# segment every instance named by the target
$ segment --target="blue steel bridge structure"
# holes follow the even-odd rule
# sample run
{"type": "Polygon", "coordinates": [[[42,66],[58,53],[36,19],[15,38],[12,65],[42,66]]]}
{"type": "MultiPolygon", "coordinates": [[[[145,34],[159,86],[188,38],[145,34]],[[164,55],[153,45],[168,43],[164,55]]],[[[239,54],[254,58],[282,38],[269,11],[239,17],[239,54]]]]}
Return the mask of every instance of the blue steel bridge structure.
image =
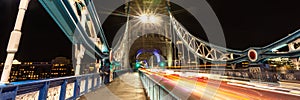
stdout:
{"type": "MultiPolygon", "coordinates": [[[[73,53],[76,64],[74,64],[75,72],[75,76],[57,78],[33,81],[9,82],[3,78],[8,75],[2,74],[1,82],[6,84],[1,84],[0,89],[0,96],[1,100],[9,100],[31,98],[42,100],[53,98],[61,100],[67,99],[72,100],[97,89],[102,86],[102,81],[99,73],[81,74],[80,70],[81,60],[85,54],[94,59],[87,63],[96,63],[94,68],[99,68],[101,61],[108,59],[112,62],[118,63],[122,67],[117,69],[116,72],[121,74],[131,68],[129,59],[130,53],[130,48],[137,38],[144,36],[151,36],[149,33],[159,34],[167,40],[164,43],[170,42],[171,46],[163,49],[167,49],[163,57],[168,66],[177,66],[174,60],[186,59],[186,62],[196,62],[196,66],[200,63],[200,59],[203,62],[209,62],[213,64],[229,64],[233,65],[237,63],[245,62],[250,62],[250,64],[257,64],[262,63],[268,59],[282,57],[299,59],[300,55],[300,46],[296,45],[300,43],[300,29],[281,39],[263,47],[250,47],[245,50],[236,50],[213,44],[196,37],[185,28],[172,14],[170,4],[171,1],[165,0],[156,5],[160,7],[161,14],[146,13],[135,16],[131,16],[137,13],[133,10],[139,5],[146,6],[148,3],[140,3],[140,0],[124,2],[125,6],[125,11],[127,19],[124,30],[116,40],[115,45],[110,47],[101,25],[100,19],[97,13],[94,2],[91,0],[81,0],[85,5],[80,8],[78,13],[78,8],[72,5],[77,1],[67,0],[38,0],[72,43],[73,45],[73,53]],[[155,27],[156,22],[152,22],[157,16],[159,21],[159,27],[155,27]],[[144,23],[151,26],[136,25],[135,23],[143,24],[144,23]],[[175,52],[172,46],[176,46],[177,51],[175,52]],[[288,48],[288,50],[284,50],[281,48],[288,48]]],[[[10,38],[14,38],[14,36],[21,37],[21,28],[24,15],[30,0],[21,0],[19,10],[18,20],[17,20],[15,29],[10,38]]],[[[10,39],[8,47],[8,58],[12,59],[15,57],[9,55],[17,52],[17,48],[12,46],[16,44],[18,45],[21,41],[17,39],[10,39]]],[[[140,72],[143,77],[142,81],[145,87],[149,83],[154,84],[164,91],[169,92],[153,79],[145,79],[146,73],[140,72]]],[[[6,66],[11,66],[12,60],[7,60],[5,64],[5,71],[6,69],[9,77],[10,68],[6,66]]],[[[179,99],[181,98],[172,93],[172,99],[179,99]]],[[[134,54],[137,59],[139,55],[142,55],[142,52],[134,54]]],[[[183,66],[191,66],[186,63],[180,65],[183,66]]],[[[160,98],[155,98],[150,96],[150,99],[158,99],[160,98]]],[[[158,52],[154,52],[155,56],[158,55],[158,52]]],[[[153,47],[154,51],[160,51],[153,47]]],[[[139,49],[139,51],[148,51],[139,49]]],[[[147,89],[145,90],[148,92],[151,90],[147,89]]]]}

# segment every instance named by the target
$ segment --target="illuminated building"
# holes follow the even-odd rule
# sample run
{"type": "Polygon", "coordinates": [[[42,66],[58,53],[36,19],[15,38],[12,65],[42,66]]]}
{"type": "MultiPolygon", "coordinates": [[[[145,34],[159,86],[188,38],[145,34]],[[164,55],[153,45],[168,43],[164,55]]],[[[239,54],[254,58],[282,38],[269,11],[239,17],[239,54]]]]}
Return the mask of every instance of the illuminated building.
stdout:
{"type": "Polygon", "coordinates": [[[60,77],[74,75],[74,70],[70,60],[64,57],[57,57],[53,60],[52,61],[51,76],[52,77],[60,77]]]}
{"type": "MultiPolygon", "coordinates": [[[[43,79],[60,77],[69,76],[73,76],[74,74],[74,70],[72,66],[71,61],[67,59],[64,57],[58,57],[50,62],[20,62],[16,60],[13,61],[12,69],[11,70],[10,77],[9,81],[14,81],[33,80],[38,80],[43,79]]],[[[0,71],[2,72],[4,64],[0,64],[0,71]]]]}
{"type": "Polygon", "coordinates": [[[11,73],[10,72],[10,77],[9,81],[16,81],[29,80],[33,80],[42,79],[51,78],[50,74],[49,73],[51,72],[50,69],[52,67],[50,63],[48,62],[22,62],[14,63],[18,61],[15,60],[12,66],[11,73]]]}

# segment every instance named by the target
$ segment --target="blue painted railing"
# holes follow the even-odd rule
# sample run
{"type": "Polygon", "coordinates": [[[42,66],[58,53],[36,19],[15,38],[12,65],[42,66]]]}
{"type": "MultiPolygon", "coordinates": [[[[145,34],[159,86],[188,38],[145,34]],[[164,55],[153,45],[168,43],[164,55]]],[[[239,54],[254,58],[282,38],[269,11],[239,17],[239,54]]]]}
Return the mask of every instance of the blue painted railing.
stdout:
{"type": "Polygon", "coordinates": [[[0,100],[44,100],[48,99],[53,100],[73,100],[83,95],[100,87],[102,82],[100,79],[100,75],[96,73],[92,74],[89,74],[77,76],[64,77],[52,79],[39,80],[35,81],[31,81],[13,82],[11,84],[7,85],[0,85],[0,100]]]}
{"type": "MultiPolygon", "coordinates": [[[[93,91],[101,86],[102,86],[103,83],[99,74],[98,73],[94,73],[92,74],[88,74],[76,76],[63,77],[51,79],[39,80],[32,80],[16,82],[13,82],[9,84],[1,84],[0,87],[0,100],[74,100],[85,94],[86,94],[91,91],[93,91]]],[[[118,70],[114,71],[114,77],[117,77],[129,71],[131,71],[127,69],[121,69],[123,70],[118,70]]]]}

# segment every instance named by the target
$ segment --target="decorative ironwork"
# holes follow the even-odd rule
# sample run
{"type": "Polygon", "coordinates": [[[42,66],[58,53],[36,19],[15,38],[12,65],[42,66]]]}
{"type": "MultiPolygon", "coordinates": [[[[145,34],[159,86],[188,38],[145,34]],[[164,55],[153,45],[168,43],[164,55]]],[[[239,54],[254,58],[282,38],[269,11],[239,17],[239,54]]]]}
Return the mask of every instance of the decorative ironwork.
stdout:
{"type": "Polygon", "coordinates": [[[73,96],[74,94],[74,83],[69,83],[68,85],[67,83],[66,92],[66,98],[69,98],[73,96]]]}
{"type": "Polygon", "coordinates": [[[34,91],[36,92],[32,92],[20,95],[16,96],[16,100],[38,100],[39,92],[40,91],[34,91]]]}
{"type": "Polygon", "coordinates": [[[176,34],[187,48],[193,53],[203,59],[203,60],[216,61],[224,62],[234,60],[238,58],[245,56],[243,52],[242,51],[234,50],[222,47],[217,46],[201,40],[194,36],[185,29],[174,17],[170,15],[171,22],[176,34]]]}
{"type": "Polygon", "coordinates": [[[47,100],[58,100],[60,96],[60,94],[61,86],[55,86],[57,87],[53,87],[48,89],[47,100]]]}

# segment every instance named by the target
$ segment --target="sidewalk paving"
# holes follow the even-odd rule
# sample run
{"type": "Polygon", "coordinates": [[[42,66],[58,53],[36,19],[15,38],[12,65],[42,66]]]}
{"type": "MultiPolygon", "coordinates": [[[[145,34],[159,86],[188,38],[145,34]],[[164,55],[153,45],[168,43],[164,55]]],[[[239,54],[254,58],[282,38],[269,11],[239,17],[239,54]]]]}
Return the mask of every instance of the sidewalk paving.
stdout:
{"type": "Polygon", "coordinates": [[[78,100],[147,100],[147,98],[143,88],[143,86],[140,80],[138,73],[127,73],[123,75],[122,75],[117,78],[111,83],[87,94],[79,98],[81,99],[78,100]]]}

